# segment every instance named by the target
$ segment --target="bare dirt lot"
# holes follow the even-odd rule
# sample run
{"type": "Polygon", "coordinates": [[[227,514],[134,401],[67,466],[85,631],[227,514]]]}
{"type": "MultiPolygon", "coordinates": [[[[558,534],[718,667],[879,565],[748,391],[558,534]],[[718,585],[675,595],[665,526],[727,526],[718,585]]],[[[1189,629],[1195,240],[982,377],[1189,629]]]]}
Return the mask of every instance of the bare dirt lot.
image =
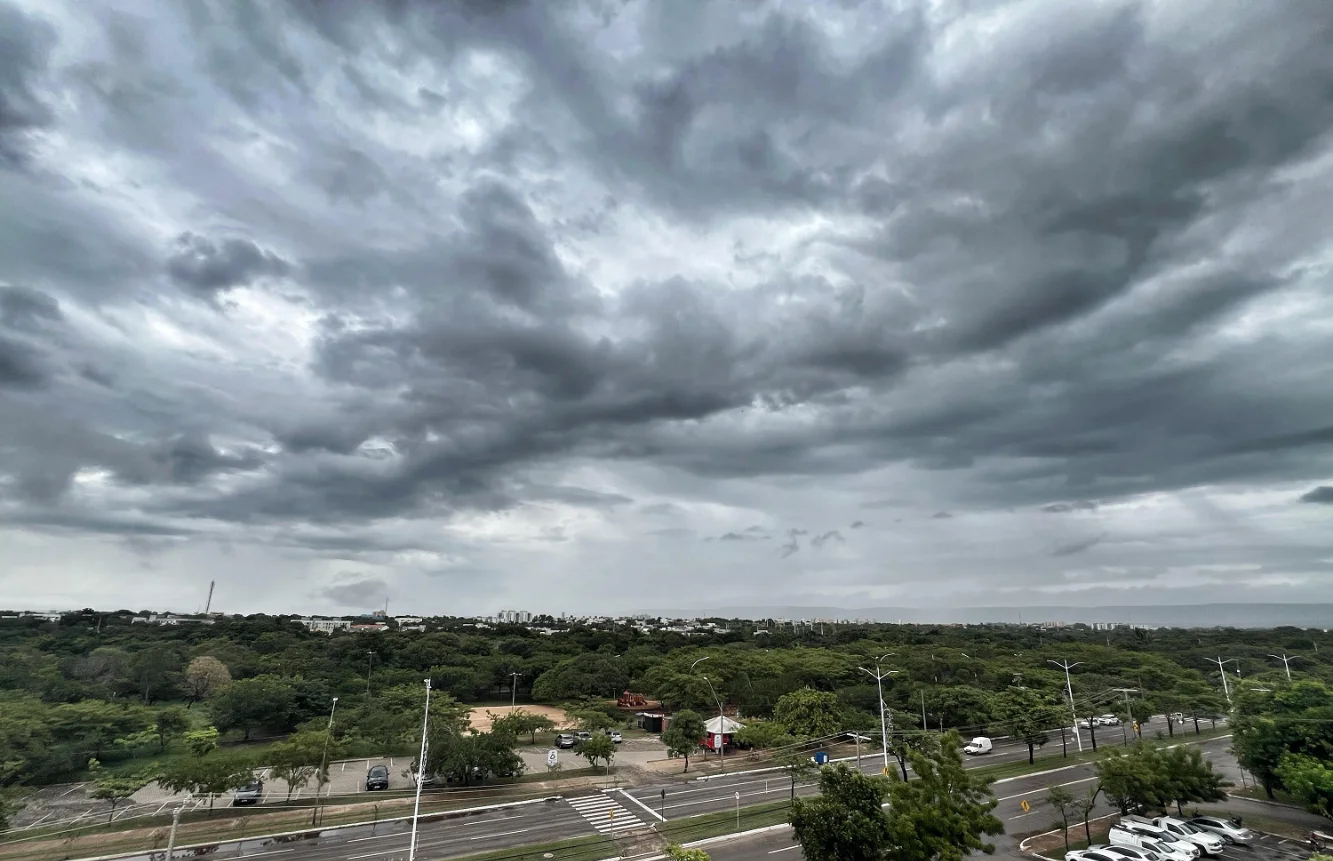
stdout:
{"type": "MultiPolygon", "coordinates": [[[[486,706],[472,709],[468,714],[468,719],[472,728],[483,732],[491,730],[492,716],[499,718],[509,715],[510,709],[504,706],[486,706]]],[[[570,727],[573,723],[563,709],[556,707],[540,705],[525,705],[516,710],[546,716],[555,722],[557,729],[564,729],[570,727]]]]}

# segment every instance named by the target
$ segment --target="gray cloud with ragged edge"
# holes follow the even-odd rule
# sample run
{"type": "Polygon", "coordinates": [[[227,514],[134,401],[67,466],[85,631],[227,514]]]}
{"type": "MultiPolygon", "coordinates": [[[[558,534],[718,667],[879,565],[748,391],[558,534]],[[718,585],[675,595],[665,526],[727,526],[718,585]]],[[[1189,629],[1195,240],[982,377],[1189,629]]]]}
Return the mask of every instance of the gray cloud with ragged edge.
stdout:
{"type": "Polygon", "coordinates": [[[1113,2],[1070,15],[1053,3],[754,4],[651,2],[95,4],[0,0],[0,541],[13,553],[0,586],[32,605],[119,604],[123,588],[193,607],[197,582],[217,578],[238,609],[298,609],[350,567],[436,612],[678,606],[680,589],[719,604],[783,599],[928,604],[960,593],[982,603],[1188,601],[1224,586],[1239,599],[1311,601],[1331,597],[1319,493],[1333,477],[1328,277],[1333,6],[1113,2]],[[862,508],[917,528],[857,529],[862,508]],[[151,570],[124,540],[155,537],[151,570]],[[742,541],[757,522],[784,544],[742,541]],[[1117,536],[1089,554],[1089,531],[1117,536]]]}

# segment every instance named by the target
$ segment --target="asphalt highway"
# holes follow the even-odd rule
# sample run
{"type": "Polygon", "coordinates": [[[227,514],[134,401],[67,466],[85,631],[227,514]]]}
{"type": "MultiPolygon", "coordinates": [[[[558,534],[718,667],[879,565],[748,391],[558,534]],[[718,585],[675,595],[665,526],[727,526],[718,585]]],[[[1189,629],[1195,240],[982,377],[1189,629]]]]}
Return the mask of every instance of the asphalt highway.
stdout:
{"type": "MultiPolygon", "coordinates": [[[[717,775],[704,780],[668,780],[624,790],[587,790],[553,799],[419,823],[418,859],[448,858],[594,834],[622,834],[665,819],[676,820],[691,816],[786,799],[792,795],[791,782],[782,770],[756,773],[717,775]]],[[[208,854],[215,859],[244,858],[287,861],[399,861],[406,858],[409,826],[403,821],[351,828],[334,828],[289,838],[258,838],[221,845],[208,854]]],[[[1053,815],[1043,799],[1047,788],[1058,783],[1078,792],[1092,780],[1092,765],[1064,766],[1062,757],[1046,755],[1047,773],[998,781],[994,791],[1000,802],[996,812],[1010,831],[1031,831],[1048,825],[1053,815]],[[1030,810],[1021,809],[1026,799],[1030,810]]],[[[993,753],[968,759],[967,768],[1027,759],[1026,745],[998,744],[993,753]]],[[[859,766],[867,773],[879,773],[883,767],[882,757],[864,753],[859,766]]],[[[1122,744],[1122,735],[1116,727],[1099,735],[1099,746],[1122,744]]],[[[1204,751],[1211,757],[1225,750],[1227,739],[1204,742],[1204,751]]],[[[793,843],[776,831],[775,855],[793,843]]],[[[813,795],[817,788],[811,783],[795,787],[796,796],[813,795]]],[[[137,857],[143,861],[164,861],[162,852],[137,857]]],[[[745,761],[737,756],[731,768],[743,770],[745,761]]],[[[727,857],[722,844],[713,857],[727,857]]],[[[1149,731],[1163,724],[1149,723],[1149,731]]],[[[1189,741],[1190,734],[1176,740],[1189,741]]]]}

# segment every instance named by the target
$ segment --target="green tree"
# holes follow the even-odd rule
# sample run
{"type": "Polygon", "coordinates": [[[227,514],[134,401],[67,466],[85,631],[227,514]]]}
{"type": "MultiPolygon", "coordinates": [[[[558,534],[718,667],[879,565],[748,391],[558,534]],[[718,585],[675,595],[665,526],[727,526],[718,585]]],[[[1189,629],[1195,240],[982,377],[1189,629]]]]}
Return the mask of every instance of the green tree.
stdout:
{"type": "Polygon", "coordinates": [[[1288,790],[1306,809],[1333,821],[1333,770],[1326,761],[1308,755],[1287,753],[1282,757],[1275,773],[1288,790]]]}
{"type": "Polygon", "coordinates": [[[1049,739],[1047,729],[1060,723],[1062,715],[1057,704],[1048,697],[1033,689],[1020,687],[1010,687],[993,699],[996,714],[1009,730],[1011,735],[1027,745],[1030,764],[1034,762],[1034,748],[1045,744],[1049,739]]]}
{"type": "Polygon", "coordinates": [[[339,745],[324,731],[308,731],[293,733],[287,740],[272,747],[267,758],[271,766],[270,773],[274,779],[283,781],[287,788],[286,800],[290,800],[292,794],[297,788],[306,786],[312,778],[317,778],[320,788],[328,782],[328,763],[340,753],[339,745]],[[328,753],[325,747],[326,739],[329,743],[328,753]]]}
{"type": "Polygon", "coordinates": [[[1070,791],[1064,787],[1057,785],[1049,788],[1046,799],[1051,808],[1055,810],[1060,817],[1063,836],[1067,853],[1070,849],[1069,832],[1071,818],[1077,815],[1078,801],[1070,791]]]}
{"type": "Polygon", "coordinates": [[[254,730],[269,727],[281,729],[290,728],[295,703],[292,689],[282,678],[260,676],[254,678],[235,681],[214,695],[209,705],[214,725],[223,732],[241,729],[247,741],[254,730]]]}
{"type": "Polygon", "coordinates": [[[1160,771],[1158,778],[1165,786],[1160,795],[1175,802],[1178,814],[1183,815],[1183,804],[1218,802],[1226,800],[1225,787],[1231,785],[1221,775],[1214,771],[1212,763],[1204,759],[1200,748],[1191,744],[1159,749],[1156,762],[1160,771]]]}
{"type": "Polygon", "coordinates": [[[562,662],[538,676],[533,683],[532,696],[535,701],[549,703],[589,696],[598,697],[614,696],[629,683],[629,672],[622,658],[598,652],[586,652],[562,662]]]}
{"type": "Polygon", "coordinates": [[[1106,751],[1097,763],[1096,770],[1101,790],[1123,816],[1140,809],[1163,808],[1170,802],[1171,789],[1157,748],[1148,744],[1134,744],[1126,748],[1118,748],[1106,751]]]}
{"type": "Polygon", "coordinates": [[[736,742],[759,749],[769,749],[778,748],[793,744],[797,741],[790,733],[785,726],[775,721],[757,720],[747,720],[747,723],[735,733],[736,742]]]}
{"type": "Polygon", "coordinates": [[[184,734],[192,724],[186,711],[178,706],[171,706],[157,711],[153,721],[153,729],[158,742],[160,751],[165,751],[170,740],[184,734]]]}
{"type": "Polygon", "coordinates": [[[1085,837],[1087,845],[1092,845],[1092,841],[1090,829],[1090,816],[1096,806],[1101,790],[1100,783],[1086,789],[1083,794],[1075,798],[1075,810],[1081,821],[1085,831],[1085,837]]]}
{"type": "Polygon", "coordinates": [[[579,729],[592,733],[596,733],[611,729],[617,726],[619,722],[601,711],[595,709],[575,708],[566,708],[566,714],[575,721],[579,729]]]}
{"type": "Polygon", "coordinates": [[[425,773],[429,775],[443,775],[447,780],[460,782],[465,786],[476,780],[492,775],[510,775],[522,773],[522,760],[512,749],[513,736],[494,733],[460,733],[450,727],[431,731],[425,773]]]}
{"type": "Polygon", "coordinates": [[[813,760],[809,753],[797,746],[793,746],[782,750],[775,755],[773,760],[777,765],[787,768],[790,784],[791,801],[795,801],[795,791],[798,781],[806,780],[819,771],[819,767],[813,760]]]}
{"type": "Polygon", "coordinates": [[[601,733],[594,735],[578,744],[576,752],[588,760],[590,766],[596,768],[599,760],[604,761],[609,769],[616,752],[616,746],[609,736],[601,733]]]}
{"type": "Polygon", "coordinates": [[[197,730],[186,732],[183,737],[187,749],[197,758],[202,758],[217,748],[219,743],[220,733],[216,727],[208,726],[197,730]]]}
{"type": "Polygon", "coordinates": [[[158,779],[159,785],[173,792],[190,792],[197,795],[208,794],[210,815],[213,809],[216,796],[242,784],[253,778],[253,765],[248,760],[220,757],[187,758],[176,760],[168,765],[158,779]]]}
{"type": "Polygon", "coordinates": [[[890,776],[888,797],[890,808],[890,842],[884,857],[889,861],[919,861],[924,858],[939,861],[961,861],[971,852],[980,851],[990,855],[995,848],[982,837],[1003,833],[1003,825],[991,812],[997,803],[990,789],[991,781],[964,769],[960,737],[951,731],[936,739],[932,739],[911,755],[911,763],[917,779],[905,781],[894,775],[890,776]]]}
{"type": "Polygon", "coordinates": [[[661,737],[670,754],[684,757],[685,765],[683,772],[688,772],[689,757],[699,745],[704,737],[706,731],[703,718],[696,712],[687,709],[678,712],[674,715],[661,737]]]}
{"type": "Polygon", "coordinates": [[[190,705],[205,699],[231,682],[232,678],[229,670],[220,660],[211,656],[199,656],[190,661],[185,671],[184,682],[190,705]]]}
{"type": "Polygon", "coordinates": [[[156,775],[149,773],[139,773],[131,775],[121,776],[107,775],[97,776],[88,795],[95,799],[107,801],[110,807],[108,818],[108,827],[112,823],[117,806],[156,779],[156,775]]]}
{"type": "Polygon", "coordinates": [[[886,857],[892,838],[892,827],[881,806],[889,790],[889,783],[881,778],[871,777],[840,764],[820,770],[820,795],[811,799],[799,799],[793,802],[790,818],[795,838],[800,845],[806,861],[877,861],[886,857]]]}
{"type": "Polygon", "coordinates": [[[839,721],[841,709],[836,694],[805,687],[779,697],[774,710],[774,720],[783,726],[793,735],[799,738],[823,738],[831,736],[840,731],[839,721]]]}
{"type": "Polygon", "coordinates": [[[1319,681],[1300,681],[1280,688],[1271,694],[1247,693],[1238,698],[1232,724],[1234,749],[1240,764],[1252,773],[1271,798],[1276,787],[1281,785],[1278,770],[1284,756],[1291,754],[1333,760],[1333,691],[1319,681]]]}
{"type": "Polygon", "coordinates": [[[669,844],[664,851],[664,854],[673,861],[710,861],[710,857],[707,852],[701,849],[687,848],[681,846],[677,844],[669,844]]]}
{"type": "Polygon", "coordinates": [[[179,679],[183,658],[175,645],[166,643],[153,643],[134,653],[129,660],[129,673],[137,684],[145,705],[149,705],[156,699],[169,692],[179,679]]]}
{"type": "Polygon", "coordinates": [[[511,714],[501,717],[492,717],[492,730],[507,733],[516,736],[526,733],[530,735],[530,743],[535,745],[535,736],[538,731],[547,732],[555,729],[555,722],[547,716],[524,711],[520,709],[511,714]]]}

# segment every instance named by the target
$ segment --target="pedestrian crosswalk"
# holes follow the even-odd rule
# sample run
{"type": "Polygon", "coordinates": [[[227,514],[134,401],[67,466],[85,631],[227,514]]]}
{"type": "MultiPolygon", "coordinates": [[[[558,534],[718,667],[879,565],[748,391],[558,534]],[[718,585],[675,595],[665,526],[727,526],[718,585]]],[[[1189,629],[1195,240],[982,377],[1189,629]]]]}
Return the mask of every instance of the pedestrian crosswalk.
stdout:
{"type": "Polygon", "coordinates": [[[598,794],[567,799],[568,803],[599,832],[607,834],[645,827],[645,823],[613,799],[609,794],[599,793],[598,794]]]}

